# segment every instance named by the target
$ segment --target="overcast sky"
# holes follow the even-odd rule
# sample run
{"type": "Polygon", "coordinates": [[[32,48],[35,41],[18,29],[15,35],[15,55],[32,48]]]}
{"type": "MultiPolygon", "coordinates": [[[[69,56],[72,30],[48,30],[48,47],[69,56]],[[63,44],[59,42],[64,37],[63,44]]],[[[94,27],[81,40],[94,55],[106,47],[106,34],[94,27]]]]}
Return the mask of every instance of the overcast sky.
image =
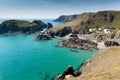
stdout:
{"type": "Polygon", "coordinates": [[[120,10],[120,0],[0,0],[0,18],[55,18],[61,15],[62,15],[79,14],[85,12],[93,12],[105,10],[120,10]]]}

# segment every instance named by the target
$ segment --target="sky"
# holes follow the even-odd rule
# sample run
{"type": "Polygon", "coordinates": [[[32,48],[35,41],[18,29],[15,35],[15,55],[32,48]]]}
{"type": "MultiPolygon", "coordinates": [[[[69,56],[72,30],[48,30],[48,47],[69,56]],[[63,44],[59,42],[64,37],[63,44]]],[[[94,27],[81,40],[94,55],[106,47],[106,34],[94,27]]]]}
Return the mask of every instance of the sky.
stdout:
{"type": "Polygon", "coordinates": [[[120,0],[0,0],[0,18],[56,18],[60,16],[61,15],[65,15],[80,14],[86,12],[94,12],[108,10],[120,10],[120,0]]]}

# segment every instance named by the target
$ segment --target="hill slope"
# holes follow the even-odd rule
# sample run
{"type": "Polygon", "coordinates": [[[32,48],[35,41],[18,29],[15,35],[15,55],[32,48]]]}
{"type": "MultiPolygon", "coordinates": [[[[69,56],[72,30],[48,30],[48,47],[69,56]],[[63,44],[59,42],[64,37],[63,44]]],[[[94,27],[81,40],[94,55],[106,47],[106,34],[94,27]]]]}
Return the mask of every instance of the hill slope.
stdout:
{"type": "Polygon", "coordinates": [[[91,60],[91,61],[86,64],[81,68],[82,74],[81,76],[74,78],[76,77],[70,77],[65,79],[68,80],[120,80],[120,47],[111,47],[107,49],[106,49],[103,51],[95,55],[91,60]]]}
{"type": "Polygon", "coordinates": [[[71,21],[64,24],[59,25],[52,29],[54,30],[58,30],[64,27],[68,27],[69,25],[71,27],[73,31],[78,31],[79,32],[86,33],[87,32],[89,28],[98,28],[96,29],[101,28],[120,28],[119,24],[120,26],[120,11],[99,11],[101,12],[93,13],[84,13],[80,15],[76,15],[76,18],[72,19],[71,21]]]}
{"type": "Polygon", "coordinates": [[[57,22],[67,22],[71,21],[79,16],[80,15],[63,15],[58,18],[53,21],[57,22]]]}
{"type": "Polygon", "coordinates": [[[19,32],[17,31],[26,32],[34,32],[39,31],[44,29],[42,28],[47,28],[47,26],[49,26],[40,20],[35,20],[32,22],[30,22],[22,20],[8,20],[4,21],[4,22],[0,24],[0,33],[14,32],[19,32]]]}

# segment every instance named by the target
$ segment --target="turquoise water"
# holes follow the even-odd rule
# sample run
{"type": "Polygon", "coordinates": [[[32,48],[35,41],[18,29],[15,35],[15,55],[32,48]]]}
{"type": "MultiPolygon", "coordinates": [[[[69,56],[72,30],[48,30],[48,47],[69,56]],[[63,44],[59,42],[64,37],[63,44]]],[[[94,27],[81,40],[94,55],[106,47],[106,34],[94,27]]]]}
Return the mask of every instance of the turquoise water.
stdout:
{"type": "Polygon", "coordinates": [[[35,41],[34,39],[36,35],[34,34],[29,35],[25,35],[19,34],[21,35],[10,36],[6,36],[0,35],[0,80],[47,80],[51,80],[52,77],[64,71],[68,65],[71,65],[76,69],[80,63],[81,64],[84,60],[91,58],[96,51],[92,51],[80,50],[79,53],[73,52],[71,52],[69,48],[63,48],[55,47],[55,45],[61,40],[59,39],[54,39],[47,41],[35,41]],[[46,78],[47,76],[47,79],[46,78]]]}
{"type": "MultiPolygon", "coordinates": [[[[26,35],[22,34],[18,34],[13,36],[0,35],[0,80],[53,80],[52,78],[56,75],[61,73],[66,69],[68,65],[72,65],[74,68],[75,69],[84,61],[91,58],[97,51],[93,50],[95,51],[80,50],[79,53],[73,52],[71,52],[69,48],[63,48],[55,47],[58,42],[62,40],[58,39],[54,39],[47,41],[36,41],[34,40],[37,34],[26,35]]],[[[54,25],[55,25],[62,24],[57,22],[52,22],[52,19],[42,19],[42,21],[47,22],[45,23],[50,22],[54,25]]],[[[32,21],[35,19],[25,19],[24,20],[32,21]]],[[[0,19],[0,23],[6,20],[4,19],[0,19]]]]}

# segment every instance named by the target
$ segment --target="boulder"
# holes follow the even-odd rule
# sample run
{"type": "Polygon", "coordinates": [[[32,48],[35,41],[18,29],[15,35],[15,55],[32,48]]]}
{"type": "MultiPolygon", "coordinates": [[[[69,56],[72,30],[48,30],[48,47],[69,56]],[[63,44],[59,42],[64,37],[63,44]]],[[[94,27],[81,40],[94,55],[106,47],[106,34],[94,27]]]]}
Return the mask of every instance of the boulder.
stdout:
{"type": "Polygon", "coordinates": [[[36,38],[36,40],[51,40],[51,37],[49,35],[45,34],[39,34],[36,38]]]}
{"type": "Polygon", "coordinates": [[[106,47],[113,46],[120,46],[119,42],[115,41],[105,41],[105,43],[104,43],[106,47]]]}
{"type": "Polygon", "coordinates": [[[65,27],[61,29],[56,32],[55,35],[59,37],[63,37],[71,33],[72,31],[71,27],[65,27]]]}
{"type": "Polygon", "coordinates": [[[75,77],[79,76],[81,73],[79,70],[74,71],[73,67],[72,66],[68,66],[66,70],[61,74],[57,76],[56,76],[54,80],[64,80],[65,76],[70,75],[74,76],[75,77]]]}

